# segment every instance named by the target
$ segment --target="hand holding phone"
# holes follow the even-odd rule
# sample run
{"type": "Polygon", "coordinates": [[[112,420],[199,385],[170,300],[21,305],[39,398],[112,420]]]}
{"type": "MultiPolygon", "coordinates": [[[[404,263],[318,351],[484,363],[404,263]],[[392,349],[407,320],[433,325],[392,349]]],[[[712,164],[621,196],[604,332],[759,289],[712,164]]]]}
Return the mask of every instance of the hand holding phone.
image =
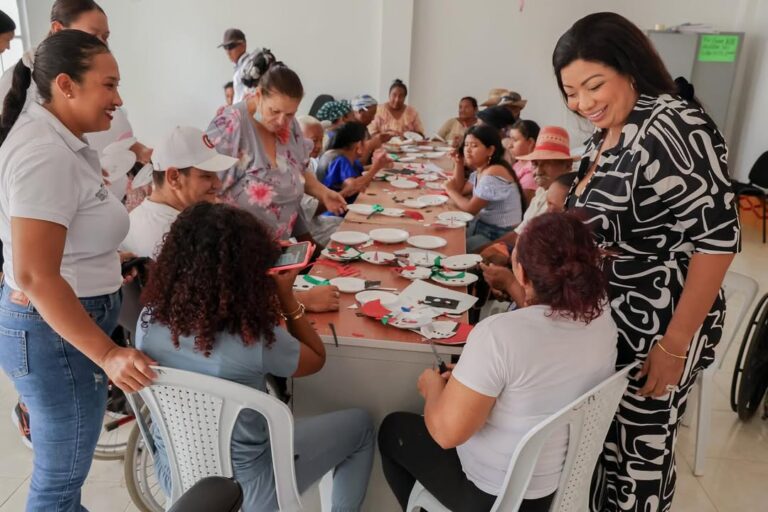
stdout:
{"type": "Polygon", "coordinates": [[[307,266],[314,251],[314,245],[310,242],[302,242],[281,247],[282,250],[281,255],[269,271],[270,275],[283,271],[303,268],[307,266]]]}

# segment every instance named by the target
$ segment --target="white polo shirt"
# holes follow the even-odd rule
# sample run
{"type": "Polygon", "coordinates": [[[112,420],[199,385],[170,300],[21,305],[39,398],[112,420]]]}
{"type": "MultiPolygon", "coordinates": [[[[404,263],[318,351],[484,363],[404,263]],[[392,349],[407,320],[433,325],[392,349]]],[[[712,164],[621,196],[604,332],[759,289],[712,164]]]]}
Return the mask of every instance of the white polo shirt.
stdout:
{"type": "Polygon", "coordinates": [[[18,119],[5,142],[0,147],[0,235],[3,245],[5,279],[10,287],[18,290],[13,267],[11,231],[11,216],[49,221],[67,227],[67,234],[61,266],[61,275],[70,285],[78,297],[91,297],[115,292],[121,287],[122,279],[117,248],[128,232],[128,215],[124,207],[108,190],[104,184],[97,153],[65,127],[54,115],[37,103],[31,103],[18,119]]]}
{"type": "Polygon", "coordinates": [[[248,88],[242,83],[243,70],[244,64],[250,53],[244,52],[240,57],[234,67],[233,84],[234,95],[233,96],[233,103],[237,103],[243,100],[246,92],[248,88]]]}
{"type": "Polygon", "coordinates": [[[161,242],[180,212],[171,206],[153,201],[148,197],[138,206],[130,212],[130,228],[126,237],[121,246],[121,250],[133,253],[140,257],[155,258],[160,249],[161,242]]]}

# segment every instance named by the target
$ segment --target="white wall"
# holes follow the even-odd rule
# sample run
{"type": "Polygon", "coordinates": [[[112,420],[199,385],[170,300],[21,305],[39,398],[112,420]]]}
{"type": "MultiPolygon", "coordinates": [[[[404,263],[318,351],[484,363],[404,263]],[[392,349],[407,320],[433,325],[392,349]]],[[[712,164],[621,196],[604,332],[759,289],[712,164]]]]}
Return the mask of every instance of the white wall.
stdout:
{"type": "MultiPolygon", "coordinates": [[[[564,108],[551,68],[551,54],[558,37],[576,20],[591,12],[613,9],[647,30],[659,22],[668,26],[688,21],[708,23],[720,29],[747,32],[741,69],[734,91],[732,122],[725,128],[731,147],[731,166],[734,176],[743,177],[758,154],[767,148],[762,126],[768,114],[768,0],[647,0],[639,4],[636,0],[527,0],[522,13],[517,0],[485,0],[476,3],[463,0],[220,0],[214,4],[197,0],[100,0],[110,19],[112,32],[111,45],[119,62],[123,79],[121,89],[137,135],[150,144],[175,124],[185,123],[204,127],[222,100],[221,86],[231,78],[231,67],[222,50],[217,48],[223,30],[234,25],[246,31],[251,46],[266,46],[301,75],[307,94],[299,112],[306,112],[317,93],[328,93],[345,99],[366,92],[385,102],[388,85],[395,76],[404,79],[410,88],[408,101],[420,111],[428,131],[435,131],[444,120],[455,115],[459,97],[470,94],[482,101],[491,87],[511,87],[530,101],[522,116],[541,123],[567,126],[576,147],[589,130],[589,125],[579,121],[564,108]]],[[[47,32],[51,0],[27,0],[31,38],[38,42],[47,32]]]]}

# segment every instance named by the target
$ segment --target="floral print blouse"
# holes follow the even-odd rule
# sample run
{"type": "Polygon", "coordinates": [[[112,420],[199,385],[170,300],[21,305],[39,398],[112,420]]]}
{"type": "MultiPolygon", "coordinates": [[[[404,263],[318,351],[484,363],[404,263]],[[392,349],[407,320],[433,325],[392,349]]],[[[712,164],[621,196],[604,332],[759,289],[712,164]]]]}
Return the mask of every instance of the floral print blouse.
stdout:
{"type": "Polygon", "coordinates": [[[207,128],[207,136],[219,152],[239,159],[237,163],[223,175],[221,196],[224,201],[248,210],[274,232],[276,239],[285,239],[306,234],[308,230],[300,215],[300,205],[304,190],[304,173],[309,163],[309,153],[298,122],[294,120],[285,134],[278,134],[276,149],[276,164],[274,168],[266,153],[248,111],[246,101],[222,109],[207,128]]]}

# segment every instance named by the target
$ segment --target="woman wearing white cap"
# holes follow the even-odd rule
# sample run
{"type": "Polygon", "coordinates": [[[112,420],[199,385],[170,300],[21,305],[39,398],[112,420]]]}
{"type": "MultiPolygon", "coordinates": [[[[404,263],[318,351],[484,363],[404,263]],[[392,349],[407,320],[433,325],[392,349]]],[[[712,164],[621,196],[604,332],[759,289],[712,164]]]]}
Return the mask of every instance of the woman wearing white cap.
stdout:
{"type": "Polygon", "coordinates": [[[80,491],[89,470],[104,416],[108,381],[131,393],[149,384],[154,375],[149,366],[154,362],[137,350],[116,346],[108,336],[117,324],[122,280],[117,246],[128,231],[128,212],[104,185],[97,155],[84,141],[84,133],[109,129],[113,111],[123,103],[118,93],[119,73],[117,64],[104,43],[92,35],[76,30],[65,30],[50,36],[37,47],[34,73],[21,62],[14,68],[13,85],[5,100],[5,109],[0,120],[0,235],[4,248],[4,281],[0,295],[0,365],[13,382],[30,413],[35,458],[26,510],[81,511],[80,491]],[[43,103],[32,103],[22,113],[31,79],[35,82],[43,103]]]}

